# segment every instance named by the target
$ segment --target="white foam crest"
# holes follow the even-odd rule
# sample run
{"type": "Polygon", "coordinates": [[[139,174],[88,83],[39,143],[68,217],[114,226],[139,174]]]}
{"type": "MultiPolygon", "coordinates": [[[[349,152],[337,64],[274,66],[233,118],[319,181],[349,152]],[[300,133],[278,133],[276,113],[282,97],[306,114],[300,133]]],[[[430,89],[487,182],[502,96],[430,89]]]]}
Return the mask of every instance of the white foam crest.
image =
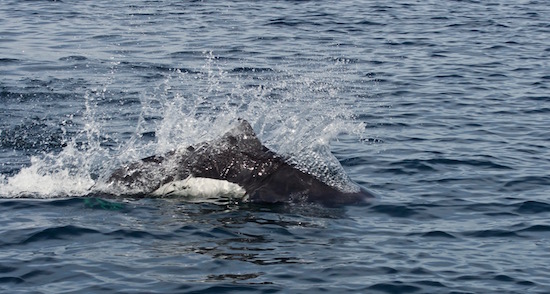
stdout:
{"type": "Polygon", "coordinates": [[[58,156],[47,156],[43,158],[35,157],[31,157],[31,165],[20,170],[17,174],[12,177],[2,179],[0,186],[2,192],[0,196],[9,198],[26,197],[45,198],[75,196],[81,196],[87,194],[95,183],[86,169],[86,163],[80,161],[85,158],[75,152],[73,148],[67,147],[58,156]]]}

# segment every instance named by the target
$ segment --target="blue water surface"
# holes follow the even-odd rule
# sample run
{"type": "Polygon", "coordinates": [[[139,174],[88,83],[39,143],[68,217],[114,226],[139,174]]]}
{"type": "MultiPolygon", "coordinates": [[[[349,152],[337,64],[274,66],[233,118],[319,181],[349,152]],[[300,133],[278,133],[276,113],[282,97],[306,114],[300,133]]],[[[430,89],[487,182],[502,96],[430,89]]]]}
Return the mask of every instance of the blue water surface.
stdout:
{"type": "Polygon", "coordinates": [[[0,293],[215,293],[228,292],[277,293],[550,293],[550,128],[550,6],[544,1],[168,1],[7,1],[0,8],[0,293]],[[337,186],[350,184],[347,177],[378,196],[370,205],[329,208],[315,204],[259,205],[232,202],[217,204],[172,199],[105,197],[98,189],[103,179],[119,164],[219,136],[239,117],[248,119],[265,145],[290,158],[298,166],[337,186]]]}

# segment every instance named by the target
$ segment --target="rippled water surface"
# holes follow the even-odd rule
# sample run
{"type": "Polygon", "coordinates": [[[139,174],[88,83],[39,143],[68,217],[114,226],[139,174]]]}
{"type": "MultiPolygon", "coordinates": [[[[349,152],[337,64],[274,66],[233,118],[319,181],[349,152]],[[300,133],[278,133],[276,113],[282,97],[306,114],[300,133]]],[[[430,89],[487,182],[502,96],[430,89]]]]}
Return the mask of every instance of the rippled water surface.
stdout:
{"type": "Polygon", "coordinates": [[[550,130],[550,9],[546,1],[444,1],[205,1],[2,1],[0,16],[0,292],[19,293],[184,293],[257,292],[261,293],[346,292],[381,293],[550,293],[550,130]],[[240,116],[249,120],[263,142],[302,168],[335,185],[345,185],[349,178],[378,196],[370,205],[328,208],[313,204],[255,206],[244,203],[199,203],[176,199],[103,198],[97,189],[108,174],[121,163],[218,137],[240,116]]]}

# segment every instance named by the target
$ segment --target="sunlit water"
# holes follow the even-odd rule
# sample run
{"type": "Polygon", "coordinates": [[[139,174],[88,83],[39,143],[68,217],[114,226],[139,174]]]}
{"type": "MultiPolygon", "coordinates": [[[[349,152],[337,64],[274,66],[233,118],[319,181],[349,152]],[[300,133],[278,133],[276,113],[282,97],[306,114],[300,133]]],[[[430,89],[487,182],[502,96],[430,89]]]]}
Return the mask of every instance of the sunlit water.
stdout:
{"type": "Polygon", "coordinates": [[[257,2],[103,1],[3,1],[0,14],[0,290],[11,293],[116,292],[128,293],[237,292],[498,293],[550,293],[548,266],[550,259],[550,118],[550,10],[544,1],[407,1],[381,2],[267,1],[257,2]],[[239,116],[250,121],[261,141],[305,170],[340,188],[357,183],[378,195],[369,207],[324,208],[318,205],[267,205],[191,203],[180,199],[102,199],[100,191],[104,179],[120,164],[174,148],[213,139],[227,131],[239,116]]]}

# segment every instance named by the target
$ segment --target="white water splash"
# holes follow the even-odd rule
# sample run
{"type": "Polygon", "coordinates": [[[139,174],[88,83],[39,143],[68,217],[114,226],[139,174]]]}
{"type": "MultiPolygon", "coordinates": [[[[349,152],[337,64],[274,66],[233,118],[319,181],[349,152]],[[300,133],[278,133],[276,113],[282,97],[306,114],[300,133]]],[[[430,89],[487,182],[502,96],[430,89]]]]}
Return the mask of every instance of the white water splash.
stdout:
{"type": "Polygon", "coordinates": [[[60,153],[54,156],[50,155],[41,158],[37,157],[32,157],[30,166],[22,169],[14,176],[0,179],[1,196],[12,198],[22,197],[45,198],[76,196],[80,196],[88,194],[95,183],[88,171],[87,163],[82,153],[77,151],[71,147],[67,147],[60,153]]]}
{"type": "MultiPolygon", "coordinates": [[[[154,154],[161,154],[172,149],[212,139],[226,132],[238,118],[247,119],[256,131],[259,138],[265,145],[286,157],[299,168],[342,190],[353,190],[357,188],[347,177],[340,163],[330,152],[329,143],[343,133],[361,136],[365,128],[364,124],[353,120],[353,97],[342,95],[350,69],[346,60],[336,60],[319,67],[316,71],[298,72],[284,66],[257,75],[253,73],[235,74],[227,70],[212,53],[206,53],[206,63],[195,73],[174,70],[160,83],[142,96],[139,117],[132,137],[114,148],[103,147],[101,143],[108,134],[109,124],[122,118],[103,118],[107,112],[99,106],[114,78],[108,80],[102,89],[90,92],[85,95],[82,129],[76,138],[67,139],[67,146],[58,154],[47,154],[42,157],[32,157],[30,166],[22,169],[14,176],[0,178],[0,197],[39,197],[44,198],[87,195],[106,188],[101,185],[102,180],[121,163],[134,160],[154,154]],[[144,141],[142,137],[146,132],[155,132],[155,141],[144,141]]],[[[113,70],[112,75],[118,74],[113,70]]]]}

